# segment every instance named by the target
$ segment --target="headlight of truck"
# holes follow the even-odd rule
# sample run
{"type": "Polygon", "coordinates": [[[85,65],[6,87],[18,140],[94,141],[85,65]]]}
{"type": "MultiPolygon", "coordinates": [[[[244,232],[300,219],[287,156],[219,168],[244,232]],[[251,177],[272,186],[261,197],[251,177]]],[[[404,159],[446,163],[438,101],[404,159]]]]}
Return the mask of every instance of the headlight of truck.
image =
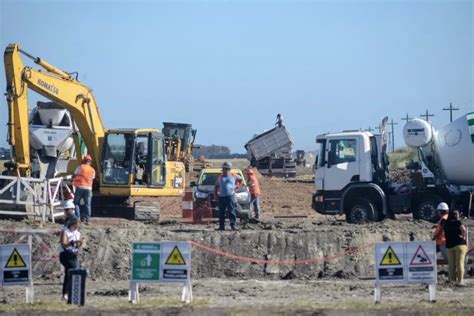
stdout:
{"type": "Polygon", "coordinates": [[[248,192],[239,192],[241,193],[236,193],[235,195],[237,202],[250,202],[250,196],[248,192]]]}
{"type": "Polygon", "coordinates": [[[195,197],[198,199],[207,199],[209,194],[206,192],[201,191],[197,190],[195,193],[195,197]]]}

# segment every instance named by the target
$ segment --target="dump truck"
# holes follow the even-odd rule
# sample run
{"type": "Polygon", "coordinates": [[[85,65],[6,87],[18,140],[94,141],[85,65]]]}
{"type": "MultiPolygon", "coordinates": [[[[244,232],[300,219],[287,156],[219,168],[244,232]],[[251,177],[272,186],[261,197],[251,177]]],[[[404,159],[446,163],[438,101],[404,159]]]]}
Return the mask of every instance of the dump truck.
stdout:
{"type": "Polygon", "coordinates": [[[376,135],[367,131],[347,131],[339,133],[330,133],[317,136],[316,141],[319,145],[319,152],[315,165],[315,191],[313,195],[312,206],[315,211],[324,215],[344,215],[348,223],[362,223],[370,221],[379,221],[387,217],[393,218],[395,214],[412,213],[414,218],[434,222],[440,218],[436,208],[440,202],[447,202],[452,207],[460,210],[468,216],[472,210],[474,183],[474,111],[461,117],[440,129],[436,130],[430,122],[420,119],[409,120],[404,127],[404,138],[407,145],[418,153],[419,161],[411,164],[411,179],[404,183],[392,183],[389,179],[389,163],[386,151],[387,145],[387,134],[385,130],[388,118],[383,119],[381,135],[376,135]]]}
{"type": "Polygon", "coordinates": [[[257,168],[262,175],[286,177],[294,177],[296,174],[296,165],[292,158],[292,154],[293,143],[288,131],[285,126],[278,126],[272,129],[256,135],[246,143],[244,147],[247,151],[251,165],[257,168]]]}

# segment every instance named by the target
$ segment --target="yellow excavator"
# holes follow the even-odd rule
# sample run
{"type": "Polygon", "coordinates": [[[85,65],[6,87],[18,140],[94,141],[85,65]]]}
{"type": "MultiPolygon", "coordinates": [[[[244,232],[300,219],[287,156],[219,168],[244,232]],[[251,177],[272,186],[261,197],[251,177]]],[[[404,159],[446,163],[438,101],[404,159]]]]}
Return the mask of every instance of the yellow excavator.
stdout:
{"type": "MultiPolygon", "coordinates": [[[[7,165],[13,174],[27,177],[31,176],[31,158],[29,132],[29,119],[28,90],[30,89],[68,110],[92,159],[96,174],[94,186],[93,213],[124,217],[129,217],[131,213],[135,219],[159,219],[159,200],[152,197],[173,196],[182,196],[185,186],[185,165],[179,161],[167,161],[164,138],[160,130],[151,128],[121,129],[105,129],[98,106],[90,88],[78,81],[76,76],[59,69],[40,58],[35,57],[21,49],[18,44],[9,44],[5,50],[4,57],[7,85],[6,95],[9,113],[8,128],[10,144],[12,148],[12,161],[7,165]],[[22,54],[44,69],[37,69],[24,65],[20,55],[22,54]]],[[[76,148],[80,147],[78,133],[73,133],[76,148]]],[[[81,161],[81,150],[76,150],[77,161],[81,161]]]]}

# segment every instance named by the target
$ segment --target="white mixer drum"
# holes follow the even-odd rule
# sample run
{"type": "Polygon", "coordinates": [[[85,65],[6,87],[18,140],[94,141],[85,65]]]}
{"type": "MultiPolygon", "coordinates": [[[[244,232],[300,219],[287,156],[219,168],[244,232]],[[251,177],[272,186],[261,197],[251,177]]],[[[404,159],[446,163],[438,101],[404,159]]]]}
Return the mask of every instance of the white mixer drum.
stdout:
{"type": "Polygon", "coordinates": [[[472,127],[468,123],[474,123],[474,112],[461,117],[436,131],[435,136],[435,143],[437,151],[437,159],[445,175],[449,181],[456,184],[469,185],[474,185],[474,131],[471,131],[472,127]]]}
{"type": "Polygon", "coordinates": [[[415,119],[408,121],[405,125],[403,130],[403,134],[406,144],[412,147],[421,147],[425,146],[431,142],[433,137],[433,132],[432,127],[430,123],[424,120],[420,119],[415,119]]]}

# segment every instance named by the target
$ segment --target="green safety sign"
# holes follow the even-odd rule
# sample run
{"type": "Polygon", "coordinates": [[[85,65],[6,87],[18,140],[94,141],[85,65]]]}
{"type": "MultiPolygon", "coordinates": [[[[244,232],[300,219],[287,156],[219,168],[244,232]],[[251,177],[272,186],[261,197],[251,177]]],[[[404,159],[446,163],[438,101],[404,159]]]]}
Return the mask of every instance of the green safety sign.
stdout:
{"type": "Polygon", "coordinates": [[[132,247],[132,263],[131,280],[134,281],[145,282],[149,281],[151,282],[155,282],[160,280],[160,257],[161,247],[159,243],[134,243],[132,247]]]}

